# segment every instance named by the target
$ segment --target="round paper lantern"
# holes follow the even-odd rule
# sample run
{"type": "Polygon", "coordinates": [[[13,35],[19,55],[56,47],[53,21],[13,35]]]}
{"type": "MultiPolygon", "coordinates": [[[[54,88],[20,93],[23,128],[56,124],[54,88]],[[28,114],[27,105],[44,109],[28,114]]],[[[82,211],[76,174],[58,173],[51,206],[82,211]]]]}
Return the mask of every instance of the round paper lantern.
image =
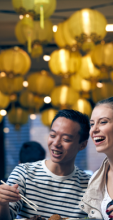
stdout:
{"type": "Polygon", "coordinates": [[[18,22],[15,28],[15,33],[16,37],[20,43],[24,44],[30,40],[31,42],[31,44],[38,43],[42,44],[46,44],[50,42],[51,42],[53,35],[52,27],[53,25],[51,21],[49,20],[45,20],[44,22],[44,26],[43,30],[40,26],[40,25],[39,21],[32,21],[33,23],[31,28],[30,22],[31,24],[31,20],[29,23],[30,18],[24,17],[23,19],[18,22]],[[26,23],[25,21],[24,19],[26,19],[26,23]]]}
{"type": "Polygon", "coordinates": [[[38,111],[43,104],[44,104],[43,99],[42,97],[36,96],[32,93],[27,90],[24,91],[20,94],[19,101],[22,106],[33,110],[37,110],[38,111]]]}
{"type": "Polygon", "coordinates": [[[61,49],[59,50],[53,51],[51,55],[49,63],[49,67],[52,73],[58,75],[69,75],[74,73],[78,71],[80,67],[81,63],[81,56],[79,52],[78,51],[74,52],[72,52],[66,49],[61,49]]]}
{"type": "Polygon", "coordinates": [[[90,102],[86,101],[88,100],[82,99],[78,99],[72,107],[73,110],[75,110],[79,111],[84,114],[87,114],[89,117],[91,115],[92,109],[90,102]]]}
{"type": "Polygon", "coordinates": [[[23,77],[19,76],[18,76],[11,78],[10,78],[6,76],[7,77],[1,77],[0,80],[0,89],[2,93],[11,95],[11,94],[19,92],[23,89],[23,77]]]}
{"type": "Polygon", "coordinates": [[[44,125],[49,126],[51,125],[51,123],[55,116],[57,112],[58,111],[52,108],[49,109],[45,110],[41,113],[41,120],[44,125]]]}
{"type": "Polygon", "coordinates": [[[28,90],[32,92],[43,96],[48,95],[49,95],[52,90],[53,89],[55,84],[54,81],[52,77],[50,77],[48,72],[44,70],[40,71],[42,72],[36,72],[31,74],[28,78],[28,90]]]}
{"type": "Polygon", "coordinates": [[[43,29],[44,25],[44,19],[46,19],[50,17],[54,11],[56,7],[56,0],[47,0],[45,1],[41,0],[35,1],[37,0],[31,0],[33,1],[29,0],[25,1],[26,0],[12,0],[12,3],[14,8],[17,13],[25,15],[25,14],[29,14],[35,18],[35,19],[39,19],[40,17],[40,24],[43,29]]]}
{"type": "Polygon", "coordinates": [[[54,39],[56,43],[59,47],[66,47],[66,42],[64,38],[62,30],[63,26],[63,21],[61,24],[60,22],[57,26],[57,30],[58,31],[54,32],[54,39]]]}
{"type": "Polygon", "coordinates": [[[100,44],[96,45],[94,49],[91,53],[91,58],[93,63],[97,68],[101,69],[102,72],[107,72],[113,69],[113,45],[112,43],[109,43],[105,44],[100,44]]]}
{"type": "Polygon", "coordinates": [[[100,72],[94,65],[92,62],[90,54],[85,55],[84,57],[82,57],[81,61],[81,65],[79,71],[78,70],[77,74],[81,74],[79,75],[85,79],[87,79],[96,78],[98,75],[99,77],[100,72]]]}
{"type": "Polygon", "coordinates": [[[111,82],[105,82],[107,83],[102,83],[102,87],[100,88],[97,87],[93,92],[92,90],[92,98],[95,103],[103,99],[109,98],[109,97],[113,96],[113,83],[111,82]]]}
{"type": "Polygon", "coordinates": [[[4,94],[1,92],[0,93],[0,109],[2,109],[7,108],[10,102],[10,100],[9,96],[4,94]]]}
{"type": "Polygon", "coordinates": [[[105,30],[107,23],[107,21],[103,14],[102,15],[99,11],[86,8],[87,9],[84,9],[77,11],[69,18],[68,22],[70,34],[78,41],[82,42],[82,43],[90,39],[91,41],[96,42],[101,40],[105,37],[106,33],[106,30],[105,30]]]}
{"type": "Polygon", "coordinates": [[[82,91],[87,92],[92,90],[96,88],[96,82],[92,82],[88,80],[84,79],[78,74],[75,74],[71,76],[70,79],[70,84],[74,90],[78,91],[78,92],[82,91]]]}
{"type": "Polygon", "coordinates": [[[23,50],[18,47],[13,47],[15,48],[8,49],[1,52],[0,57],[0,70],[4,72],[8,75],[15,75],[19,74],[23,75],[27,73],[27,72],[30,68],[31,64],[31,61],[29,55],[23,50]]]}
{"type": "Polygon", "coordinates": [[[75,102],[79,97],[79,94],[76,92],[70,87],[65,85],[60,85],[62,86],[58,86],[53,89],[51,95],[51,101],[54,107],[55,106],[61,108],[61,109],[66,108],[70,108],[75,102]]]}
{"type": "Polygon", "coordinates": [[[26,123],[27,123],[28,119],[28,112],[27,111],[20,108],[15,108],[13,107],[8,113],[8,119],[11,124],[15,125],[15,128],[17,129],[21,128],[19,127],[21,126],[26,123]]]}

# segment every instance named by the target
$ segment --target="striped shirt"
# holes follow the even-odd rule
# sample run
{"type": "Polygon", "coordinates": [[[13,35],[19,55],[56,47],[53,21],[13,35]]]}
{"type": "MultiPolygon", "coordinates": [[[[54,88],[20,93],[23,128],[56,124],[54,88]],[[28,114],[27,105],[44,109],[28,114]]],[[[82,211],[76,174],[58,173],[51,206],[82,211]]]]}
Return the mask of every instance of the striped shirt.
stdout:
{"type": "Polygon", "coordinates": [[[19,185],[19,189],[20,193],[33,202],[39,206],[37,211],[35,211],[31,208],[25,203],[21,200],[17,202],[11,203],[9,204],[10,208],[10,212],[13,220],[17,215],[21,218],[29,218],[35,215],[40,215],[48,219],[51,215],[55,214],[59,214],[63,218],[67,217],[74,218],[83,218],[87,216],[87,214],[80,210],[78,206],[79,202],[81,199],[87,187],[88,181],[90,176],[75,166],[74,171],[70,175],[64,176],[58,176],[54,174],[47,168],[45,164],[45,160],[44,160],[33,163],[29,163],[21,164],[14,169],[8,179],[7,183],[10,185],[17,183],[19,185]]]}

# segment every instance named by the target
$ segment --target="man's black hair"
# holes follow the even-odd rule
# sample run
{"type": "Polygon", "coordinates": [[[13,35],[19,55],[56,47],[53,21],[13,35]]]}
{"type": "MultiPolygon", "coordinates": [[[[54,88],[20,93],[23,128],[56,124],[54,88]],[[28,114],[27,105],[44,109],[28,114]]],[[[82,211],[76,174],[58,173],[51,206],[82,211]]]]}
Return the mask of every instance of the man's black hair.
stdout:
{"type": "Polygon", "coordinates": [[[46,153],[44,148],[43,148],[41,144],[35,141],[29,141],[27,142],[26,142],[22,145],[19,156],[19,159],[21,163],[32,162],[34,162],[45,159],[45,157],[46,153]]]}
{"type": "Polygon", "coordinates": [[[62,109],[64,110],[59,110],[57,114],[55,116],[51,124],[51,128],[52,126],[52,125],[57,118],[60,117],[64,117],[73,121],[78,122],[81,128],[80,133],[80,142],[87,140],[88,140],[89,136],[89,132],[90,128],[89,119],[87,115],[82,113],[81,112],[70,109],[62,109]]]}

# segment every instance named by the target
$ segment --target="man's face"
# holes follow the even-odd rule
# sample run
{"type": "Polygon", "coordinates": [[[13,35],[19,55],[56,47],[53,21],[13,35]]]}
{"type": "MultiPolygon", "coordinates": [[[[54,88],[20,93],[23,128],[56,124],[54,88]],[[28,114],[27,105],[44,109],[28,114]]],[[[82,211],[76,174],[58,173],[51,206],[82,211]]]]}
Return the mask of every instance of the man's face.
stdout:
{"type": "Polygon", "coordinates": [[[74,164],[75,158],[79,150],[81,150],[83,144],[79,143],[80,137],[79,130],[80,132],[80,126],[78,122],[75,122],[71,120],[64,117],[58,117],[53,123],[52,127],[51,128],[48,140],[48,146],[52,162],[62,164],[66,163],[74,164]]]}

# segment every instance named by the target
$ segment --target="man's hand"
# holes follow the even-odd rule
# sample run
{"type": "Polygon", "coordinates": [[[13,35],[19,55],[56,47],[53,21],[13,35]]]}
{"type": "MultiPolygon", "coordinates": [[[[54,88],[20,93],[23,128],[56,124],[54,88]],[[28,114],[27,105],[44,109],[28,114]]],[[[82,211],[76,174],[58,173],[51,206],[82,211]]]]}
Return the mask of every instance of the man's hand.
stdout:
{"type": "Polygon", "coordinates": [[[4,206],[9,204],[9,202],[15,202],[21,199],[20,195],[19,194],[19,190],[16,188],[18,188],[18,184],[16,184],[12,186],[7,185],[3,184],[1,185],[0,186],[0,206],[4,206]]]}

